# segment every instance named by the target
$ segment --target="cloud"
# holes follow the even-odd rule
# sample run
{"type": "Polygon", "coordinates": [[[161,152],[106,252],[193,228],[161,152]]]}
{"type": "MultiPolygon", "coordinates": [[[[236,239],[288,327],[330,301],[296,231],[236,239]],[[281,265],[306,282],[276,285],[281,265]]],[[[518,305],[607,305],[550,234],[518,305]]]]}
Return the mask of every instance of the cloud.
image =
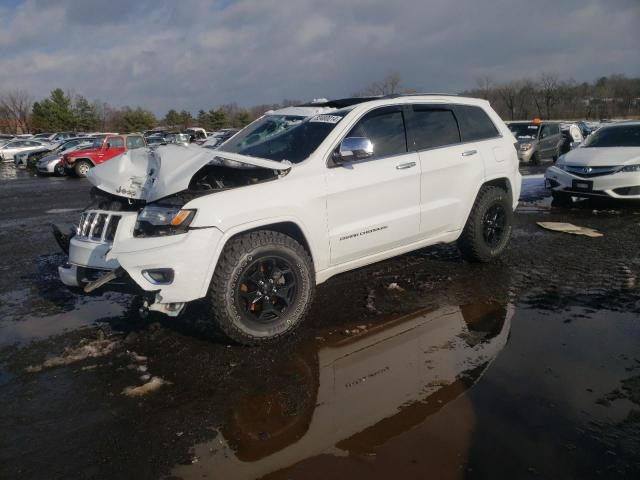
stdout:
{"type": "Polygon", "coordinates": [[[585,82],[610,73],[640,74],[636,48],[639,42],[640,6],[636,0],[539,0],[535,1],[499,0],[480,2],[476,0],[407,0],[394,2],[367,0],[287,0],[192,0],[177,2],[169,0],[59,0],[12,0],[0,6],[0,85],[5,88],[19,86],[42,98],[57,86],[118,105],[142,105],[162,115],[169,108],[197,110],[235,101],[242,105],[276,102],[284,98],[336,97],[349,95],[392,71],[400,72],[404,85],[424,91],[457,91],[474,86],[477,78],[488,75],[497,81],[534,76],[544,71],[556,71],[563,77],[585,82]]]}

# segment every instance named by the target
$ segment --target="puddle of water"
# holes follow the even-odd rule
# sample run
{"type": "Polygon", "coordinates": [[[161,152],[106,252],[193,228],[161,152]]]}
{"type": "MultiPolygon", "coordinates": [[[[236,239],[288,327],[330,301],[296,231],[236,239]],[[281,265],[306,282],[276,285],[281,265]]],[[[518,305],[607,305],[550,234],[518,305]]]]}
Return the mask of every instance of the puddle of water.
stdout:
{"type": "Polygon", "coordinates": [[[320,455],[330,455],[334,458],[372,456],[389,441],[414,429],[477,382],[507,343],[513,309],[497,302],[419,311],[376,326],[358,330],[355,335],[345,336],[338,334],[326,335],[324,340],[301,348],[295,361],[281,367],[292,376],[286,391],[258,392],[245,398],[236,405],[215,440],[195,447],[196,464],[176,468],[173,474],[181,478],[200,478],[207,473],[222,478],[257,478],[320,455]]]}
{"type": "Polygon", "coordinates": [[[19,343],[24,343],[34,340],[43,339],[70,330],[89,325],[102,318],[107,318],[122,315],[125,310],[123,306],[108,299],[97,299],[77,304],[74,310],[47,316],[26,316],[18,321],[4,321],[0,323],[0,346],[4,346],[19,343]]]}
{"type": "Polygon", "coordinates": [[[577,307],[542,315],[538,309],[514,307],[492,303],[420,311],[377,326],[356,330],[356,335],[327,334],[300,349],[295,360],[282,366],[291,380],[272,391],[255,392],[236,403],[214,440],[194,447],[193,465],[177,465],[172,473],[181,478],[334,478],[426,478],[450,478],[472,474],[484,478],[495,477],[497,471],[511,479],[536,474],[546,478],[594,477],[609,460],[604,452],[617,450],[592,425],[616,425],[624,420],[634,405],[624,398],[605,405],[599,400],[611,394],[640,362],[637,347],[640,324],[634,314],[607,311],[589,312],[577,307]]]}

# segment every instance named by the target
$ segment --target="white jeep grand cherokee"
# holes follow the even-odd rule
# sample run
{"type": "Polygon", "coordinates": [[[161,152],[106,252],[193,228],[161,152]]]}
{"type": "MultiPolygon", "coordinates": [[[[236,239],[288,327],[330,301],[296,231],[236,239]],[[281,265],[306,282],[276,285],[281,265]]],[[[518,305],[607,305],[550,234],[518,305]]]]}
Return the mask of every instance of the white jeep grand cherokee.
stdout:
{"type": "Polygon", "coordinates": [[[148,308],[174,316],[181,312],[187,302],[209,296],[212,318],[231,339],[244,344],[257,344],[289,333],[299,325],[311,305],[315,287],[334,275],[433,244],[457,241],[466,259],[487,262],[500,255],[508,243],[521,183],[513,135],[485,100],[440,95],[409,95],[336,100],[268,112],[213,151],[193,145],[132,150],[91,170],[87,178],[94,184],[92,207],[84,212],[68,243],[69,261],[59,269],[62,281],[69,286],[84,286],[85,292],[129,281],[146,293],[148,308]]]}

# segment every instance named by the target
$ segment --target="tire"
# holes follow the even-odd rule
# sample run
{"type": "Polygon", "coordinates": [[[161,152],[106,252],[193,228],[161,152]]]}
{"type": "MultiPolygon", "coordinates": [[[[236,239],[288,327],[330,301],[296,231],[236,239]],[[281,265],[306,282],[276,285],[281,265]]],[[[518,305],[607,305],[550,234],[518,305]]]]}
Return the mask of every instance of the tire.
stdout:
{"type": "Polygon", "coordinates": [[[537,151],[533,153],[533,154],[530,161],[532,165],[540,165],[540,155],[537,151]]]}
{"type": "Polygon", "coordinates": [[[552,191],[552,205],[555,206],[568,207],[573,205],[573,200],[571,195],[567,193],[563,192],[552,191]]]}
{"type": "Polygon", "coordinates": [[[500,256],[508,244],[512,229],[513,221],[513,214],[511,197],[504,189],[493,186],[485,186],[480,189],[470,213],[463,231],[458,241],[458,247],[465,258],[470,261],[484,263],[489,262],[500,256]]]}
{"type": "Polygon", "coordinates": [[[245,345],[256,345],[270,342],[292,332],[301,324],[312,302],[315,290],[315,275],[312,261],[307,251],[294,239],[282,233],[264,230],[242,234],[230,240],[223,250],[213,275],[209,293],[213,319],[223,333],[236,342],[245,345]]]}
{"type": "Polygon", "coordinates": [[[88,172],[91,167],[93,166],[89,161],[85,160],[77,160],[74,166],[74,171],[76,176],[80,178],[84,178],[88,172]]]}
{"type": "Polygon", "coordinates": [[[57,163],[54,168],[54,173],[58,176],[65,176],[66,172],[64,165],[61,161],[57,163]]]}

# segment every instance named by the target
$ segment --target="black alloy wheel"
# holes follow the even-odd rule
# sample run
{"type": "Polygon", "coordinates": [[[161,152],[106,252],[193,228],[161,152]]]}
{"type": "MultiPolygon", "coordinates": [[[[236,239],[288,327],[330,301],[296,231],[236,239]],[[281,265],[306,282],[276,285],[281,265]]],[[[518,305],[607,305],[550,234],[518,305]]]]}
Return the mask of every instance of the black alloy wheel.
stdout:
{"type": "Polygon", "coordinates": [[[485,241],[489,247],[494,248],[499,245],[503,237],[507,225],[506,214],[505,210],[502,204],[497,203],[490,206],[485,213],[482,220],[483,228],[483,236],[485,241]]]}
{"type": "Polygon", "coordinates": [[[236,299],[238,310],[248,320],[263,323],[269,323],[279,319],[284,315],[296,299],[298,280],[291,266],[285,258],[278,256],[268,256],[256,259],[245,268],[238,283],[236,299]]]}

